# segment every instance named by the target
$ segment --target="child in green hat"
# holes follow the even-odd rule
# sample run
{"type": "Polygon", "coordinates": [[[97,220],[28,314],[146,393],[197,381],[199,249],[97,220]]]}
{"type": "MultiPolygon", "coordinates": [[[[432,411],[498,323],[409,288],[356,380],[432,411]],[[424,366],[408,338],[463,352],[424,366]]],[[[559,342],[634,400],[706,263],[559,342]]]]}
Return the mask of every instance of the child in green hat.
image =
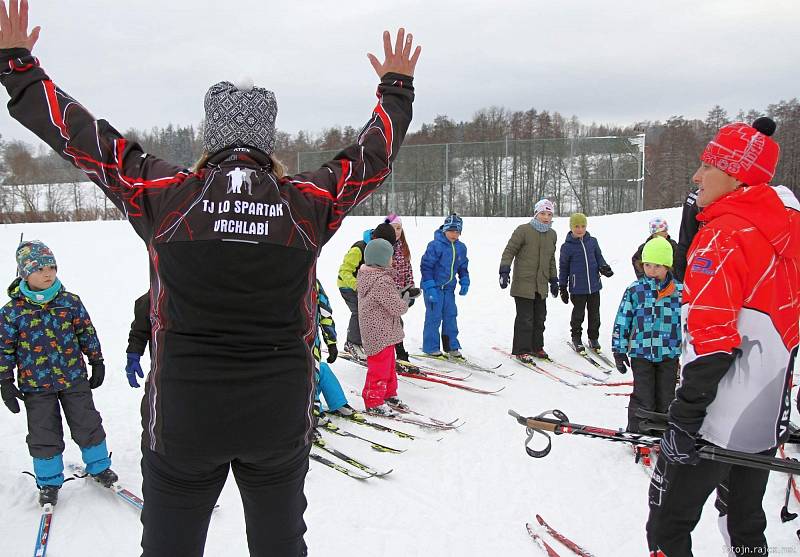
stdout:
{"type": "Polygon", "coordinates": [[[682,339],[681,320],[681,296],[684,286],[672,276],[673,249],[669,241],[659,235],[646,242],[642,252],[643,267],[645,275],[630,285],[623,295],[616,318],[612,338],[612,347],[617,369],[620,373],[626,373],[629,365],[633,373],[633,392],[629,403],[627,431],[638,432],[640,419],[635,416],[638,408],[662,413],[666,412],[674,396],[678,373],[682,339]]]}

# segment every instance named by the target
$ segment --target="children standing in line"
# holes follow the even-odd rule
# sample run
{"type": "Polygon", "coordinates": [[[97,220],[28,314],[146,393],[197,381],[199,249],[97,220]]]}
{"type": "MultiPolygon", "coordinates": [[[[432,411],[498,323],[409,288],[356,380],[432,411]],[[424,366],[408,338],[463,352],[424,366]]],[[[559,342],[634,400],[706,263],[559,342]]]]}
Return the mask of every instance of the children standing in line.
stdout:
{"type": "Polygon", "coordinates": [[[358,271],[364,262],[364,251],[368,242],[377,238],[383,238],[392,244],[396,243],[396,234],[394,229],[390,224],[383,222],[374,229],[366,230],[363,234],[362,240],[354,243],[345,255],[338,273],[337,286],[351,313],[347,331],[347,337],[344,347],[346,352],[362,361],[366,358],[359,326],[358,307],[357,278],[358,271]]]}
{"type": "Polygon", "coordinates": [[[529,223],[518,226],[514,231],[503,252],[499,270],[499,285],[504,290],[511,283],[511,293],[516,305],[512,354],[519,360],[525,363],[533,363],[535,358],[545,359],[549,357],[544,348],[544,334],[547,311],[546,304],[548,289],[553,298],[558,295],[558,282],[555,258],[557,236],[552,227],[554,205],[550,200],[542,199],[535,204],[534,216],[529,223]],[[513,284],[511,280],[511,267],[514,262],[513,284]]]}
{"type": "Polygon", "coordinates": [[[468,268],[467,248],[459,239],[463,229],[463,219],[454,213],[445,219],[444,224],[434,232],[434,240],[429,243],[421,261],[422,288],[424,295],[426,310],[423,337],[423,352],[433,356],[443,356],[440,350],[440,325],[442,347],[449,357],[462,358],[461,347],[458,339],[457,310],[455,299],[455,289],[457,281],[460,285],[459,295],[463,296],[467,294],[470,283],[468,268]]]}
{"type": "Polygon", "coordinates": [[[359,317],[364,349],[367,355],[367,374],[364,388],[362,393],[367,413],[389,417],[395,414],[390,406],[401,407],[405,406],[397,396],[397,376],[395,366],[395,344],[403,340],[403,331],[399,318],[408,311],[410,296],[407,290],[401,295],[395,283],[391,266],[393,250],[392,245],[384,239],[376,239],[369,242],[364,251],[364,263],[358,271],[358,289],[359,317]]]}
{"type": "Polygon", "coordinates": [[[571,298],[573,309],[570,323],[572,344],[576,351],[583,354],[585,350],[582,341],[582,325],[588,308],[588,324],[587,329],[590,349],[600,351],[599,335],[600,321],[600,291],[602,284],[599,275],[611,277],[613,272],[603,257],[598,241],[587,232],[588,219],[583,213],[574,213],[570,218],[570,231],[560,249],[559,272],[559,288],[562,301],[567,305],[571,298]]]}
{"type": "Polygon", "coordinates": [[[628,409],[627,431],[638,432],[640,419],[635,416],[637,408],[661,413],[665,413],[674,397],[678,374],[682,340],[681,319],[681,296],[684,286],[672,277],[673,249],[669,242],[661,236],[656,236],[645,244],[642,255],[645,276],[630,285],[623,295],[615,321],[612,340],[613,355],[619,373],[626,373],[628,365],[632,369],[634,386],[628,409]]]}
{"type": "MultiPolygon", "coordinates": [[[[632,263],[636,277],[639,279],[645,276],[643,268],[642,257],[642,253],[645,243],[656,236],[660,236],[669,241],[673,249],[673,261],[675,261],[679,249],[678,245],[670,236],[668,232],[668,224],[666,220],[659,217],[655,217],[649,221],[649,235],[647,240],[639,246],[632,258],[632,263]]],[[[673,269],[673,274],[680,282],[680,276],[673,269]]],[[[686,266],[684,261],[683,267],[686,266]]]]}
{"type": "Polygon", "coordinates": [[[28,429],[27,442],[33,465],[41,505],[57,503],[59,489],[64,482],[62,453],[65,449],[60,408],[64,412],[73,438],[80,447],[87,473],[108,488],[117,480],[117,476],[110,468],[111,461],[101,418],[94,405],[91,390],[102,385],[105,373],[100,344],[90,318],[78,296],[66,291],[57,277],[56,261],[51,250],[40,241],[22,242],[16,252],[18,276],[7,289],[11,299],[0,311],[0,389],[5,406],[13,413],[20,413],[18,399],[23,400],[26,409],[28,429]],[[88,358],[92,371],[88,377],[82,354],[88,358]],[[16,366],[19,389],[14,384],[14,370],[16,366]]]}
{"type": "MultiPolygon", "coordinates": [[[[385,222],[391,225],[395,231],[396,235],[396,240],[392,260],[392,264],[395,275],[395,280],[398,287],[401,292],[407,289],[411,289],[411,296],[410,305],[413,305],[415,297],[419,296],[419,290],[415,286],[410,251],[408,244],[405,237],[400,216],[394,213],[390,213],[386,218],[385,222]]],[[[409,361],[409,356],[404,346],[402,341],[395,346],[396,352],[396,359],[404,361],[409,361]]]]}

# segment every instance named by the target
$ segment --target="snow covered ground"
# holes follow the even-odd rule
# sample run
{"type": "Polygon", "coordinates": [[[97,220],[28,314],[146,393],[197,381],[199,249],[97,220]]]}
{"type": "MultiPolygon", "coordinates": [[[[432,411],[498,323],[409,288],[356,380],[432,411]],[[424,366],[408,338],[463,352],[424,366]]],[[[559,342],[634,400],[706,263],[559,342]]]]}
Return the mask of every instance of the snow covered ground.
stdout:
{"type": "MultiPolygon", "coordinates": [[[[435,556],[544,555],[528,536],[523,525],[540,513],[549,523],[598,556],[646,556],[647,476],[627,446],[589,439],[558,437],[548,458],[534,461],[523,450],[524,430],[506,414],[510,407],[527,416],[558,407],[577,423],[624,427],[628,397],[603,395],[605,391],[628,392],[630,388],[568,388],[506,360],[491,349],[494,345],[510,348],[514,315],[513,298],[498,286],[497,273],[501,253],[513,229],[528,219],[467,218],[462,238],[469,248],[471,285],[468,297],[458,297],[460,336],[466,354],[485,363],[503,363],[502,371],[516,373],[511,379],[492,378],[476,371],[468,381],[476,386],[507,387],[499,395],[483,396],[439,386],[423,389],[401,382],[400,395],[414,406],[439,417],[461,417],[467,422],[460,430],[437,435],[419,431],[428,440],[404,441],[349,423],[347,429],[408,449],[403,455],[380,454],[357,442],[334,437],[336,445],[376,466],[395,469],[387,478],[358,482],[313,462],[306,482],[308,539],[311,554],[435,556]]],[[[139,492],[140,391],[129,388],[124,374],[125,352],[134,299],[148,288],[145,247],[126,222],[70,223],[11,225],[0,228],[0,282],[14,278],[14,250],[21,236],[41,239],[54,249],[63,285],[81,296],[99,331],[107,366],[106,382],[94,395],[102,414],[116,470],[124,483],[139,492]]],[[[76,481],[64,485],[56,512],[48,556],[101,555],[138,556],[141,527],[135,511],[88,482],[76,481]]],[[[32,553],[39,512],[33,480],[19,472],[32,469],[25,442],[25,417],[0,410],[0,553],[11,557],[32,553]]],[[[629,257],[646,235],[647,221],[656,214],[665,216],[676,232],[681,212],[669,210],[589,218],[589,231],[596,236],[616,275],[603,281],[601,343],[610,348],[611,325],[622,291],[634,279],[629,257]]],[[[234,481],[228,481],[211,522],[206,555],[247,556],[242,508],[234,481]]],[[[355,217],[347,219],[320,259],[319,276],[331,297],[342,340],[349,314],[334,285],[339,263],[346,249],[381,218],[355,217]]],[[[782,524],[779,518],[786,478],[773,473],[764,502],[769,522],[767,534],[774,554],[800,554],[794,523],[782,524]]],[[[579,367],[583,362],[563,343],[569,336],[569,307],[550,297],[545,346],[556,359],[579,367]]],[[[694,534],[695,556],[723,555],[715,513],[710,501],[694,534]]],[[[418,278],[418,261],[441,218],[408,218],[404,222],[418,278]]],[[[416,352],[421,344],[424,306],[416,303],[406,318],[406,348],[416,352]]],[[[338,361],[333,366],[344,386],[360,390],[365,370],[348,362],[338,361]]],[[[79,449],[68,439],[65,461],[80,461],[79,449]]],[[[555,220],[560,245],[569,227],[566,217],[555,220]]],[[[566,380],[580,378],[560,372],[566,380]]]]}

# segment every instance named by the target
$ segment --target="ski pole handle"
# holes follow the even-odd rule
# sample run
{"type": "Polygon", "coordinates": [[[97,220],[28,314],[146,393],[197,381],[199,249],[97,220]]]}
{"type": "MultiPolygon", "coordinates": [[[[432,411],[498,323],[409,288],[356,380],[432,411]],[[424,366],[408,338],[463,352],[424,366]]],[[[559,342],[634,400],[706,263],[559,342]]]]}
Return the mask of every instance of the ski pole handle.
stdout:
{"type": "Polygon", "coordinates": [[[529,428],[541,431],[547,431],[559,434],[558,427],[564,421],[556,419],[543,417],[524,417],[512,410],[508,410],[508,414],[515,418],[517,422],[529,428]]]}

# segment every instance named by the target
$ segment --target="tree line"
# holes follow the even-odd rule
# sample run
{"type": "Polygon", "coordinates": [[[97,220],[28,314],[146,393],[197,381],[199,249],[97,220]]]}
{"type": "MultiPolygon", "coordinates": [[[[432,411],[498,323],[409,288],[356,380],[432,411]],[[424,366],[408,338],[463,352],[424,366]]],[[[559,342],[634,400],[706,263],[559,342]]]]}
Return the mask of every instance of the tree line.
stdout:
{"type": "MultiPolygon", "coordinates": [[[[481,109],[468,121],[456,121],[442,114],[408,135],[389,181],[380,192],[357,209],[356,214],[384,214],[391,209],[404,214],[431,215],[454,211],[473,216],[521,216],[529,214],[536,199],[544,197],[552,198],[560,215],[575,211],[596,214],[668,207],[681,204],[691,187],[691,177],[698,165],[701,151],[721,126],[732,121],[751,122],[763,114],[777,121],[776,141],[781,145],[781,158],[773,183],[783,183],[798,195],[800,187],[800,102],[795,98],[769,105],[763,110],[740,111],[733,116],[720,106],[711,107],[704,120],[673,116],[665,121],[647,121],[621,126],[582,123],[575,115],[570,118],[545,110],[512,111],[498,106],[481,109]],[[639,181],[642,177],[641,155],[644,159],[643,199],[639,199],[639,181]],[[645,133],[645,151],[641,153],[635,139],[645,133]]],[[[44,146],[35,148],[21,141],[0,140],[0,212],[3,222],[120,218],[117,212],[93,186],[87,185],[85,176],[44,146]]],[[[359,129],[347,126],[294,134],[278,131],[275,154],[291,172],[312,168],[333,156],[337,150],[355,141],[359,129]]],[[[201,126],[180,126],[126,131],[125,136],[140,143],[147,152],[190,168],[203,152],[201,126]]]]}

